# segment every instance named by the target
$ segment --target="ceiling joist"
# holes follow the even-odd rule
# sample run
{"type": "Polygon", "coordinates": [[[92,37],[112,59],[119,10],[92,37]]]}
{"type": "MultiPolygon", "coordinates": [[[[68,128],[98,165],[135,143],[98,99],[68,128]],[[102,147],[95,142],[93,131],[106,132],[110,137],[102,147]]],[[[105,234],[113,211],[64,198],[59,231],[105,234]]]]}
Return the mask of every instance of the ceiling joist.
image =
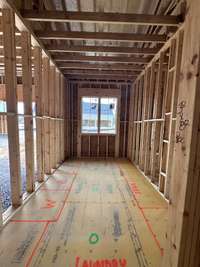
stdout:
{"type": "Polygon", "coordinates": [[[65,74],[66,78],[70,79],[83,80],[108,80],[106,81],[113,80],[117,81],[120,80],[128,80],[133,82],[135,80],[134,77],[130,76],[126,76],[112,75],[106,77],[103,75],[89,75],[83,74],[85,75],[66,75],[65,74]]]}
{"type": "Polygon", "coordinates": [[[150,60],[150,58],[145,58],[133,56],[129,57],[120,57],[114,56],[116,57],[106,56],[84,56],[74,55],[76,56],[68,55],[64,55],[64,57],[61,53],[61,55],[54,56],[53,59],[57,62],[77,61],[92,62],[115,62],[126,63],[130,63],[147,64],[150,60]]]}
{"type": "Polygon", "coordinates": [[[47,45],[46,48],[48,51],[53,52],[76,52],[80,53],[85,52],[94,52],[103,53],[122,54],[147,54],[152,55],[156,54],[159,50],[159,48],[145,48],[127,47],[107,46],[74,46],[64,45],[60,44],[62,45],[47,45]]]}
{"type": "Polygon", "coordinates": [[[178,26],[182,21],[180,16],[159,15],[141,14],[135,14],[113,13],[90,12],[60,11],[55,10],[53,11],[44,11],[40,12],[31,10],[22,10],[22,16],[26,19],[30,21],[61,22],[76,22],[99,23],[106,23],[123,24],[146,25],[155,25],[178,26]]]}
{"type": "Polygon", "coordinates": [[[68,69],[63,71],[63,74],[74,75],[80,75],[78,74],[87,75],[102,75],[107,76],[111,75],[128,76],[128,75],[134,77],[134,76],[138,76],[138,73],[133,71],[114,70],[98,70],[92,69],[94,70],[77,69],[68,69]]]}
{"type": "Polygon", "coordinates": [[[164,35],[154,34],[153,35],[147,34],[141,34],[123,33],[103,32],[83,32],[75,31],[71,32],[63,31],[36,31],[36,36],[40,38],[40,39],[44,39],[49,40],[47,39],[62,40],[98,40],[111,41],[132,42],[154,42],[163,43],[167,40],[167,36],[163,34],[164,35]]]}
{"type": "Polygon", "coordinates": [[[69,63],[63,62],[65,63],[59,63],[58,65],[60,69],[100,69],[117,70],[129,70],[141,72],[144,68],[140,66],[134,65],[122,64],[118,63],[110,64],[101,64],[97,63],[93,64],[87,63],[69,63]]]}

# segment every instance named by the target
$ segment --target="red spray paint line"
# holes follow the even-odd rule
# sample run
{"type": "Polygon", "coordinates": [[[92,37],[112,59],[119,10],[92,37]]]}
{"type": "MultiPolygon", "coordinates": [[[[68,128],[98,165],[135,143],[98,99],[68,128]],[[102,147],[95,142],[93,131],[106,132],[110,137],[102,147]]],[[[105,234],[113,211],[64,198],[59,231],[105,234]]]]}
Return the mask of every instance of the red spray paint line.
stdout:
{"type": "Polygon", "coordinates": [[[76,177],[77,177],[78,172],[77,171],[74,175],[74,177],[69,189],[63,190],[67,193],[63,201],[63,203],[60,209],[54,219],[26,219],[22,220],[20,219],[16,219],[10,220],[10,222],[17,223],[31,223],[35,222],[42,223],[47,222],[45,223],[49,222],[47,223],[53,222],[51,223],[56,222],[59,220],[59,219],[61,215],[63,210],[68,197],[70,193],[76,177]]]}
{"type": "Polygon", "coordinates": [[[47,222],[38,241],[37,241],[31,254],[25,266],[25,267],[29,267],[35,254],[35,253],[37,250],[39,246],[41,241],[46,233],[48,228],[49,222],[47,222]]]}
{"type": "Polygon", "coordinates": [[[161,209],[165,210],[169,209],[167,207],[163,207],[159,206],[161,207],[157,206],[149,206],[143,207],[139,206],[143,209],[151,209],[160,210],[161,209]]]}
{"type": "Polygon", "coordinates": [[[68,190],[66,190],[67,193],[62,205],[61,209],[60,210],[57,215],[55,220],[58,221],[61,215],[64,208],[66,202],[71,191],[76,178],[78,173],[78,170],[75,174],[74,172],[74,177],[70,187],[68,190]]]}
{"type": "Polygon", "coordinates": [[[29,219],[25,220],[27,219],[23,220],[19,220],[15,219],[17,220],[12,220],[9,222],[16,223],[38,223],[38,222],[42,223],[46,223],[55,222],[55,220],[39,220],[35,219],[37,220],[32,219],[34,220],[29,219]]]}
{"type": "Polygon", "coordinates": [[[138,207],[142,214],[147,226],[148,226],[149,231],[150,231],[153,238],[159,249],[162,256],[163,256],[163,253],[164,251],[160,244],[160,243],[157,238],[155,233],[153,231],[152,227],[150,223],[146,217],[145,212],[144,214],[143,208],[141,208],[136,198],[135,199],[135,195],[134,198],[138,207]]]}
{"type": "Polygon", "coordinates": [[[36,252],[44,236],[47,231],[48,227],[50,223],[51,222],[57,222],[59,219],[63,210],[65,203],[67,200],[68,197],[71,190],[76,177],[77,177],[78,171],[77,171],[75,175],[71,185],[70,188],[69,192],[68,193],[65,198],[65,202],[64,201],[63,206],[60,211],[57,217],[54,221],[49,221],[47,222],[42,233],[33,250],[30,257],[29,258],[25,266],[25,267],[29,267],[36,252]]]}
{"type": "MultiPolygon", "coordinates": [[[[157,238],[154,232],[153,231],[152,227],[145,215],[143,210],[134,194],[133,193],[133,197],[137,205],[137,206],[141,213],[148,228],[153,238],[153,239],[155,242],[160,251],[160,252],[163,257],[163,253],[164,251],[160,244],[160,243],[157,238]]],[[[119,165],[120,164],[117,164],[120,171],[121,176],[123,177],[129,186],[130,188],[129,182],[127,178],[124,174],[124,173],[119,165]]]]}

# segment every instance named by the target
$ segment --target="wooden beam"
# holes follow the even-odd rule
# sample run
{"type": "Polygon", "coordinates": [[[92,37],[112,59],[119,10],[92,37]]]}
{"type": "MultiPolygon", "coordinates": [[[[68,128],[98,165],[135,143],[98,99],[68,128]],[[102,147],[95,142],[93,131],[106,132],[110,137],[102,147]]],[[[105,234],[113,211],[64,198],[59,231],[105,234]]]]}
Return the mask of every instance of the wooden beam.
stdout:
{"type": "Polygon", "coordinates": [[[24,113],[26,116],[24,117],[25,139],[25,152],[26,172],[26,190],[30,193],[34,191],[34,150],[33,129],[32,106],[32,73],[31,50],[31,36],[28,32],[24,31],[21,36],[22,44],[22,77],[23,91],[24,109],[24,113]]]}
{"type": "Polygon", "coordinates": [[[66,78],[71,79],[76,79],[81,80],[88,79],[93,80],[91,79],[98,80],[108,80],[106,81],[113,80],[128,80],[133,81],[135,80],[133,76],[129,76],[123,75],[125,76],[113,75],[108,76],[102,75],[89,75],[83,74],[85,75],[66,75],[66,78]]]}
{"type": "MultiPolygon", "coordinates": [[[[133,86],[134,94],[133,112],[133,122],[137,120],[138,112],[137,113],[138,109],[138,90],[139,80],[136,81],[138,82],[135,82],[133,86]]],[[[136,152],[136,139],[137,131],[136,124],[133,124],[132,143],[132,153],[131,158],[132,162],[135,162],[136,152]]]]}
{"type": "Polygon", "coordinates": [[[91,12],[86,12],[66,11],[68,12],[55,10],[53,11],[40,11],[40,12],[32,10],[22,10],[21,13],[24,18],[30,21],[38,21],[53,22],[51,21],[60,22],[75,22],[98,23],[107,23],[122,24],[145,25],[153,25],[178,26],[181,21],[182,21],[180,16],[161,15],[139,14],[133,14],[115,13],[91,12]]]}
{"type": "MultiPolygon", "coordinates": [[[[153,61],[151,66],[149,82],[149,98],[147,102],[147,106],[146,117],[147,119],[151,119],[152,118],[153,104],[153,99],[155,88],[156,75],[155,68],[155,62],[153,61]]],[[[147,124],[146,135],[145,143],[144,145],[146,150],[144,152],[145,157],[144,162],[144,172],[147,177],[150,173],[150,157],[151,139],[151,130],[152,126],[151,123],[149,123],[147,124]]]]}
{"type": "Polygon", "coordinates": [[[17,111],[17,91],[16,86],[17,88],[16,75],[16,64],[15,59],[16,61],[15,46],[15,19],[13,11],[9,9],[2,9],[3,33],[3,37],[5,61],[5,76],[6,96],[7,112],[11,114],[7,118],[8,135],[9,153],[9,157],[10,175],[12,206],[19,206],[21,203],[21,187],[20,164],[19,139],[18,119],[16,115],[17,111]]]}
{"type": "MultiPolygon", "coordinates": [[[[62,150],[63,146],[62,137],[62,121],[60,120],[58,121],[59,127],[59,164],[61,164],[63,162],[62,157],[62,150]]],[[[59,99],[58,108],[59,106],[58,115],[61,120],[62,116],[62,83],[61,74],[59,73],[59,99]]]]}
{"type": "MultiPolygon", "coordinates": [[[[51,117],[55,117],[55,105],[57,105],[57,103],[55,103],[55,92],[56,88],[55,83],[55,66],[50,66],[50,71],[49,80],[50,78],[49,87],[49,116],[51,117]]],[[[56,124],[54,119],[50,119],[50,145],[50,164],[52,169],[56,169],[55,152],[55,145],[56,147],[55,140],[55,134],[56,124]]]]}
{"type": "MultiPolygon", "coordinates": [[[[160,138],[161,124],[159,121],[155,121],[157,122],[152,123],[151,135],[151,139],[150,170],[150,177],[152,182],[154,183],[158,183],[159,179],[159,158],[157,154],[160,149],[159,147],[160,143],[160,138]]],[[[164,58],[164,52],[160,53],[159,66],[157,73],[156,74],[157,78],[155,88],[154,100],[153,109],[153,119],[157,119],[161,118],[162,114],[162,106],[164,86],[163,80],[164,74],[163,70],[164,58]]]]}
{"type": "Polygon", "coordinates": [[[65,78],[65,82],[64,99],[64,115],[65,131],[64,135],[65,147],[65,156],[64,154],[65,159],[68,159],[70,156],[70,142],[71,144],[70,137],[70,130],[71,132],[70,123],[71,125],[70,116],[70,94],[69,90],[70,88],[70,84],[68,80],[66,79],[65,78]]]}
{"type": "Polygon", "coordinates": [[[130,70],[139,72],[143,70],[144,68],[140,66],[116,63],[112,64],[102,64],[94,63],[96,64],[84,63],[60,63],[58,65],[60,69],[100,69],[117,70],[130,70]]]}
{"type": "Polygon", "coordinates": [[[133,56],[129,57],[120,57],[114,56],[116,57],[106,56],[84,56],[74,55],[76,56],[70,55],[61,55],[63,54],[54,56],[53,57],[56,62],[79,61],[81,61],[88,62],[92,61],[93,62],[111,62],[130,63],[138,63],[147,64],[150,60],[152,58],[146,58],[133,56]]]}
{"type": "MultiPolygon", "coordinates": [[[[20,56],[21,58],[21,47],[20,49],[16,49],[16,57],[20,56]]],[[[3,46],[2,44],[2,47],[0,49],[0,56],[4,56],[4,51],[3,46]]],[[[1,39],[2,43],[3,44],[3,39],[2,41],[1,39]]]]}
{"type": "Polygon", "coordinates": [[[44,117],[45,115],[44,122],[44,165],[45,173],[47,174],[51,174],[50,157],[50,128],[49,109],[49,73],[50,63],[48,58],[44,56],[43,61],[43,84],[44,102],[44,117]]]}
{"type": "MultiPolygon", "coordinates": [[[[15,47],[21,47],[21,36],[18,36],[14,35],[13,37],[15,40],[15,47]]],[[[3,35],[0,35],[0,46],[2,46],[3,48],[4,43],[3,39],[3,35]]]]}
{"type": "Polygon", "coordinates": [[[156,54],[159,50],[159,48],[145,48],[127,47],[107,46],[88,46],[90,45],[84,46],[76,46],[64,45],[60,44],[62,45],[46,45],[46,49],[50,51],[48,52],[76,52],[80,53],[87,52],[109,53],[116,54],[145,54],[152,55],[156,54]]]}
{"type": "Polygon", "coordinates": [[[126,75],[133,76],[138,76],[138,73],[133,71],[114,70],[96,70],[74,69],[69,69],[64,71],[63,70],[63,74],[74,75],[72,74],[81,75],[106,75],[104,76],[113,75],[119,75],[124,76],[122,75],[128,76],[126,75]]]}
{"type": "MultiPolygon", "coordinates": [[[[50,53],[46,50],[45,49],[43,43],[38,39],[30,26],[23,18],[20,13],[17,9],[13,0],[0,0],[0,8],[3,9],[3,8],[10,9],[14,12],[16,28],[21,32],[23,31],[27,31],[30,32],[31,36],[31,41],[33,46],[40,46],[43,50],[42,49],[43,53],[44,54],[49,57],[52,61],[53,63],[53,59],[51,57],[50,53]]],[[[21,46],[21,44],[16,44],[16,46],[21,46]]],[[[1,37],[0,35],[0,39],[1,41],[1,37]]],[[[16,42],[18,39],[17,37],[17,39],[16,42]]]]}
{"type": "Polygon", "coordinates": [[[38,116],[38,118],[36,118],[36,143],[37,163],[37,180],[40,182],[44,181],[44,157],[43,144],[44,140],[43,131],[43,120],[39,117],[43,116],[43,96],[42,75],[42,52],[41,48],[38,46],[34,48],[34,78],[35,92],[36,112],[36,116],[38,116]]]}
{"type": "MultiPolygon", "coordinates": [[[[21,102],[23,102],[23,85],[21,84],[17,84],[17,100],[21,102]]],[[[0,100],[6,101],[6,85],[4,84],[0,84],[0,100]]],[[[32,85],[33,97],[33,101],[35,101],[35,95],[34,90],[35,92],[35,87],[36,86],[32,85]]]]}
{"type": "Polygon", "coordinates": [[[98,40],[111,41],[132,42],[155,42],[162,43],[166,42],[167,38],[166,35],[160,35],[156,34],[152,35],[148,34],[141,34],[123,33],[103,32],[83,32],[75,31],[71,32],[61,31],[35,31],[36,35],[41,39],[47,40],[51,39],[56,40],[98,40]]]}
{"type": "Polygon", "coordinates": [[[61,161],[64,162],[65,158],[65,145],[64,147],[65,141],[65,116],[64,112],[65,113],[64,109],[66,104],[65,101],[65,95],[64,91],[66,90],[65,83],[65,78],[61,73],[61,117],[63,120],[61,122],[61,140],[62,144],[61,149],[61,161]]]}
{"type": "Polygon", "coordinates": [[[149,99],[149,92],[150,72],[147,68],[144,74],[143,92],[143,97],[142,114],[141,118],[142,122],[141,129],[141,134],[140,139],[141,141],[140,145],[139,160],[139,165],[141,170],[144,171],[144,161],[145,155],[144,151],[146,150],[145,144],[146,146],[146,133],[147,123],[143,121],[147,118],[148,103],[149,99]]]}
{"type": "MultiPolygon", "coordinates": [[[[56,118],[59,118],[60,104],[60,76],[59,72],[56,72],[56,79],[55,96],[55,114],[56,118]]],[[[59,156],[60,150],[60,133],[59,120],[56,120],[56,148],[55,155],[56,159],[56,163],[59,167],[60,158],[59,156]]]]}
{"type": "MultiPolygon", "coordinates": [[[[168,158],[166,166],[166,174],[165,189],[164,193],[165,197],[169,198],[169,194],[171,183],[171,177],[173,162],[174,149],[175,139],[175,134],[176,120],[172,119],[175,118],[177,114],[177,110],[178,92],[179,88],[180,70],[181,66],[182,54],[183,40],[184,32],[182,29],[177,37],[176,42],[176,51],[174,51],[174,62],[175,66],[173,66],[174,70],[174,71],[171,77],[173,82],[171,86],[172,86],[171,99],[169,100],[170,102],[170,111],[171,111],[169,127],[169,143],[168,154],[167,156],[168,158]]],[[[169,87],[170,85],[170,78],[169,80],[169,87]]]]}

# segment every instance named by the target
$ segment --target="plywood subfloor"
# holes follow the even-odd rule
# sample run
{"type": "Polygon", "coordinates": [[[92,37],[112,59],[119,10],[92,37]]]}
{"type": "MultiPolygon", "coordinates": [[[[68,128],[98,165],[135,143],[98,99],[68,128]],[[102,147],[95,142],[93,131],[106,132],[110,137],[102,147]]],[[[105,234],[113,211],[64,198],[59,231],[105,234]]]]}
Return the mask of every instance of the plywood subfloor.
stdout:
{"type": "Polygon", "coordinates": [[[147,266],[160,267],[162,258],[167,214],[167,204],[138,171],[127,161],[71,161],[62,165],[18,213],[14,217],[2,231],[0,235],[0,267],[30,266],[39,267],[115,267],[142,267],[147,266]]]}

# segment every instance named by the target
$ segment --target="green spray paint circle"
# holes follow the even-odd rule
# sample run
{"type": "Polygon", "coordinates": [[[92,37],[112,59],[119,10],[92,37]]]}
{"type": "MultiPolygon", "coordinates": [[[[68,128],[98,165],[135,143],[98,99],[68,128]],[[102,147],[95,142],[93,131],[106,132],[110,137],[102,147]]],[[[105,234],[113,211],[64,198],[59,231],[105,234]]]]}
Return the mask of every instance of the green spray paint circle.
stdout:
{"type": "Polygon", "coordinates": [[[89,239],[89,243],[93,245],[98,243],[99,239],[99,237],[97,233],[91,233],[89,239]]]}

